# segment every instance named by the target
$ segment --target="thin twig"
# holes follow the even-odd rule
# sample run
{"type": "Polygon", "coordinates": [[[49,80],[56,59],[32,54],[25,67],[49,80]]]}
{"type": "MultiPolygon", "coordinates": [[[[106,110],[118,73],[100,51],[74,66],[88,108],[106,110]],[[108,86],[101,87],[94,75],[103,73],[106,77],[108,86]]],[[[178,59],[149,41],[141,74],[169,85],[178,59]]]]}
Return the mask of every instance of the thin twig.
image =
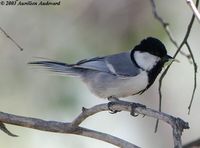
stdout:
{"type": "MultiPolygon", "coordinates": [[[[139,147],[135,145],[123,140],[113,136],[103,133],[84,128],[79,126],[85,119],[93,115],[102,111],[109,111],[110,109],[120,111],[127,111],[131,113],[133,112],[133,105],[134,103],[123,101],[119,101],[115,102],[110,102],[113,103],[109,105],[107,104],[103,104],[97,105],[88,109],[84,108],[81,114],[71,122],[66,123],[62,122],[52,121],[47,121],[39,119],[27,117],[18,116],[11,114],[0,112],[0,122],[31,128],[40,130],[45,131],[73,134],[89,137],[107,142],[122,148],[137,148],[139,147]]],[[[173,132],[174,147],[181,148],[182,143],[181,140],[181,135],[184,129],[188,129],[189,127],[188,123],[183,121],[179,118],[174,117],[165,113],[159,112],[155,110],[148,108],[140,106],[136,108],[134,104],[134,113],[140,114],[159,119],[171,125],[173,132]]]]}
{"type": "Polygon", "coordinates": [[[190,46],[188,42],[186,40],[186,43],[185,43],[188,49],[188,51],[189,51],[193,62],[194,72],[194,84],[193,88],[192,95],[188,108],[188,115],[190,113],[192,104],[193,102],[196,89],[197,85],[197,70],[198,68],[195,60],[194,57],[193,53],[190,46]]]}
{"type": "Polygon", "coordinates": [[[8,39],[10,39],[22,52],[23,50],[23,48],[10,36],[8,34],[1,26],[0,29],[8,39]]]}
{"type": "MultiPolygon", "coordinates": [[[[187,28],[187,30],[183,40],[175,53],[173,57],[174,59],[178,54],[178,52],[179,54],[184,44],[186,44],[186,43],[191,31],[195,18],[195,15],[193,14],[189,24],[187,28]]],[[[159,79],[159,101],[163,100],[162,99],[162,93],[161,88],[163,80],[163,79],[168,71],[170,67],[173,63],[172,61],[170,64],[170,65],[167,66],[167,67],[161,75],[159,79]]],[[[157,131],[158,126],[158,122],[157,120],[155,131],[157,131]]],[[[199,0],[197,0],[196,2],[196,6],[197,8],[199,4],[199,0]]],[[[160,102],[159,106],[160,104],[159,109],[161,109],[161,103],[160,102]]],[[[195,92],[195,89],[197,88],[193,89],[193,92],[195,92]]],[[[190,52],[190,51],[188,48],[189,52],[190,52]]],[[[192,56],[191,53],[190,56],[192,56]]],[[[195,64],[194,61],[193,64],[195,64]]],[[[196,86],[196,81],[195,84],[196,86]]]]}
{"type": "Polygon", "coordinates": [[[8,135],[13,137],[17,137],[18,136],[14,134],[9,131],[6,127],[4,123],[0,122],[0,130],[1,130],[8,135]]]}
{"type": "Polygon", "coordinates": [[[169,23],[164,20],[158,13],[156,7],[155,1],[153,0],[151,0],[152,10],[155,18],[160,22],[168,36],[172,43],[177,47],[178,47],[178,45],[173,36],[169,28],[169,23]]]}
{"type": "Polygon", "coordinates": [[[196,148],[200,147],[200,139],[196,139],[198,140],[195,140],[184,145],[183,144],[183,148],[196,148]]]}
{"type": "MultiPolygon", "coordinates": [[[[170,40],[177,49],[179,46],[175,39],[174,40],[173,34],[172,34],[170,29],[169,27],[169,23],[164,20],[158,13],[156,7],[155,1],[154,0],[150,0],[151,2],[152,7],[152,11],[154,16],[160,23],[163,27],[163,28],[168,36],[170,40]]],[[[189,57],[191,56],[182,51],[179,52],[184,56],[185,56],[189,61],[191,57],[189,57]]]]}
{"type": "Polygon", "coordinates": [[[188,4],[195,15],[198,21],[200,22],[200,13],[199,13],[197,8],[192,0],[186,0],[187,4],[188,4]]]}
{"type": "MultiPolygon", "coordinates": [[[[156,7],[155,1],[154,0],[150,0],[152,7],[152,11],[154,16],[160,23],[163,27],[171,42],[173,43],[176,48],[180,48],[178,47],[182,46],[180,47],[184,46],[182,45],[179,46],[175,39],[174,38],[169,27],[169,23],[164,20],[158,13],[156,7]]],[[[158,91],[159,89],[159,111],[161,111],[162,96],[161,89],[162,84],[162,80],[164,76],[161,76],[160,80],[159,81],[159,86],[158,91]]],[[[190,62],[191,56],[190,54],[187,54],[183,52],[180,50],[178,50],[178,54],[180,52],[183,56],[187,57],[187,58],[190,62]]],[[[157,132],[159,121],[158,119],[156,122],[155,131],[153,132],[157,132]]]]}

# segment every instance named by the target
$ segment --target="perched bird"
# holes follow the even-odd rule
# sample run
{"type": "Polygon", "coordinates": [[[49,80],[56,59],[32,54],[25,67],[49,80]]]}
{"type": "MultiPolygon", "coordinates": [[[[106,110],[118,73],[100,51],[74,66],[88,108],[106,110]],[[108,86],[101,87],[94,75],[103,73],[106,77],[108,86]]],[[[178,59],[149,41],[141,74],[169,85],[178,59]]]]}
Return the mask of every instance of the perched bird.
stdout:
{"type": "Polygon", "coordinates": [[[110,98],[112,97],[117,98],[126,97],[137,94],[141,94],[151,86],[154,82],[156,78],[163,68],[165,63],[173,59],[172,57],[168,55],[165,47],[161,41],[153,37],[149,37],[143,40],[130,51],[106,56],[102,57],[97,57],[89,59],[85,59],[80,61],[75,64],[69,64],[61,62],[47,60],[45,61],[37,61],[31,62],[28,64],[43,66],[52,71],[62,73],[67,75],[65,76],[75,76],[80,78],[88,87],[92,93],[101,98],[110,98]]]}

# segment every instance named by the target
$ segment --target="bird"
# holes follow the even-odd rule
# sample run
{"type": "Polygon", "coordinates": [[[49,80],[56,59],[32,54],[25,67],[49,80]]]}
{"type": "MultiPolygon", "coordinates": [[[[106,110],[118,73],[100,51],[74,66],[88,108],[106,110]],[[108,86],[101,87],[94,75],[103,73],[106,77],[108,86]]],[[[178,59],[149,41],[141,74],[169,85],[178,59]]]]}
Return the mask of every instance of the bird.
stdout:
{"type": "Polygon", "coordinates": [[[33,65],[40,66],[44,67],[49,70],[57,73],[61,73],[67,76],[73,76],[81,79],[87,86],[92,93],[98,97],[107,99],[112,98],[123,98],[138,94],[144,93],[154,82],[166,63],[174,59],[168,54],[164,44],[158,39],[153,37],[148,37],[144,39],[130,51],[104,56],[81,60],[74,64],[70,64],[63,62],[48,60],[32,61],[27,64],[33,65]]]}

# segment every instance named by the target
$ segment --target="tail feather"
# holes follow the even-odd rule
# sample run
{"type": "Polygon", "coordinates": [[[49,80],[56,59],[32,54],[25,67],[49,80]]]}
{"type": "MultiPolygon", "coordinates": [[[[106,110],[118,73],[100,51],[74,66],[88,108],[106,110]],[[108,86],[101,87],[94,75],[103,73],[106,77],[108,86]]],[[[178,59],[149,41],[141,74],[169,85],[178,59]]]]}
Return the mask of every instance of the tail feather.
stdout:
{"type": "Polygon", "coordinates": [[[81,70],[73,67],[73,65],[68,64],[60,62],[52,61],[33,61],[35,62],[30,62],[27,64],[33,65],[45,67],[47,69],[51,71],[64,74],[74,76],[80,76],[81,74],[81,70]]]}

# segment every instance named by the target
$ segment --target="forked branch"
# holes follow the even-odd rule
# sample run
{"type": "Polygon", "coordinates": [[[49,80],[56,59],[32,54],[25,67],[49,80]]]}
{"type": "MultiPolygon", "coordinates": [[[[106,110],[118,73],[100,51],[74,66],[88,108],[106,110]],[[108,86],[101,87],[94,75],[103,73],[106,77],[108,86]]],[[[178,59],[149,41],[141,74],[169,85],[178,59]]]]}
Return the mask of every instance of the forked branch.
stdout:
{"type": "MultiPolygon", "coordinates": [[[[169,24],[166,22],[164,20],[158,13],[156,7],[155,1],[153,0],[151,0],[151,3],[154,16],[162,25],[165,31],[170,39],[171,42],[175,45],[177,49],[173,57],[175,58],[179,53],[180,53],[188,58],[192,60],[192,62],[194,69],[194,84],[192,93],[190,102],[188,108],[188,113],[190,113],[191,107],[193,102],[196,89],[197,85],[197,65],[192,51],[188,42],[188,39],[193,25],[194,23],[195,17],[196,15],[197,19],[199,14],[197,9],[199,4],[199,0],[196,0],[196,4],[195,6],[192,0],[186,0],[187,2],[191,7],[194,13],[192,16],[187,28],[186,33],[180,45],[179,46],[173,37],[171,32],[169,28],[169,24]],[[181,50],[184,45],[186,45],[187,49],[188,49],[189,55],[186,54],[181,51],[181,50]]],[[[165,70],[162,74],[159,80],[159,89],[158,87],[159,95],[159,111],[161,111],[162,93],[161,89],[163,80],[168,71],[170,67],[173,62],[165,69],[165,70]]],[[[157,131],[159,120],[157,120],[155,129],[155,133],[157,131]]]]}
{"type": "MultiPolygon", "coordinates": [[[[110,111],[110,109],[120,111],[127,111],[131,113],[133,112],[133,105],[134,103],[123,101],[119,101],[115,102],[111,102],[112,104],[109,103],[109,107],[108,108],[108,104],[103,104],[97,105],[88,109],[84,108],[78,117],[75,118],[74,121],[70,122],[47,121],[41,119],[19,116],[2,112],[0,112],[0,122],[10,124],[16,125],[24,127],[31,128],[43,131],[47,131],[60,133],[73,134],[89,137],[100,140],[104,141],[122,148],[137,148],[139,147],[134,144],[132,144],[126,141],[108,134],[88,129],[80,126],[80,125],[84,120],[93,115],[100,112],[105,111],[110,111]]],[[[173,130],[174,147],[180,148],[182,147],[181,136],[182,133],[184,129],[188,129],[189,127],[188,123],[180,119],[164,113],[148,108],[139,106],[134,108],[134,113],[141,114],[146,116],[155,118],[161,120],[165,122],[171,126],[173,130]]]]}

